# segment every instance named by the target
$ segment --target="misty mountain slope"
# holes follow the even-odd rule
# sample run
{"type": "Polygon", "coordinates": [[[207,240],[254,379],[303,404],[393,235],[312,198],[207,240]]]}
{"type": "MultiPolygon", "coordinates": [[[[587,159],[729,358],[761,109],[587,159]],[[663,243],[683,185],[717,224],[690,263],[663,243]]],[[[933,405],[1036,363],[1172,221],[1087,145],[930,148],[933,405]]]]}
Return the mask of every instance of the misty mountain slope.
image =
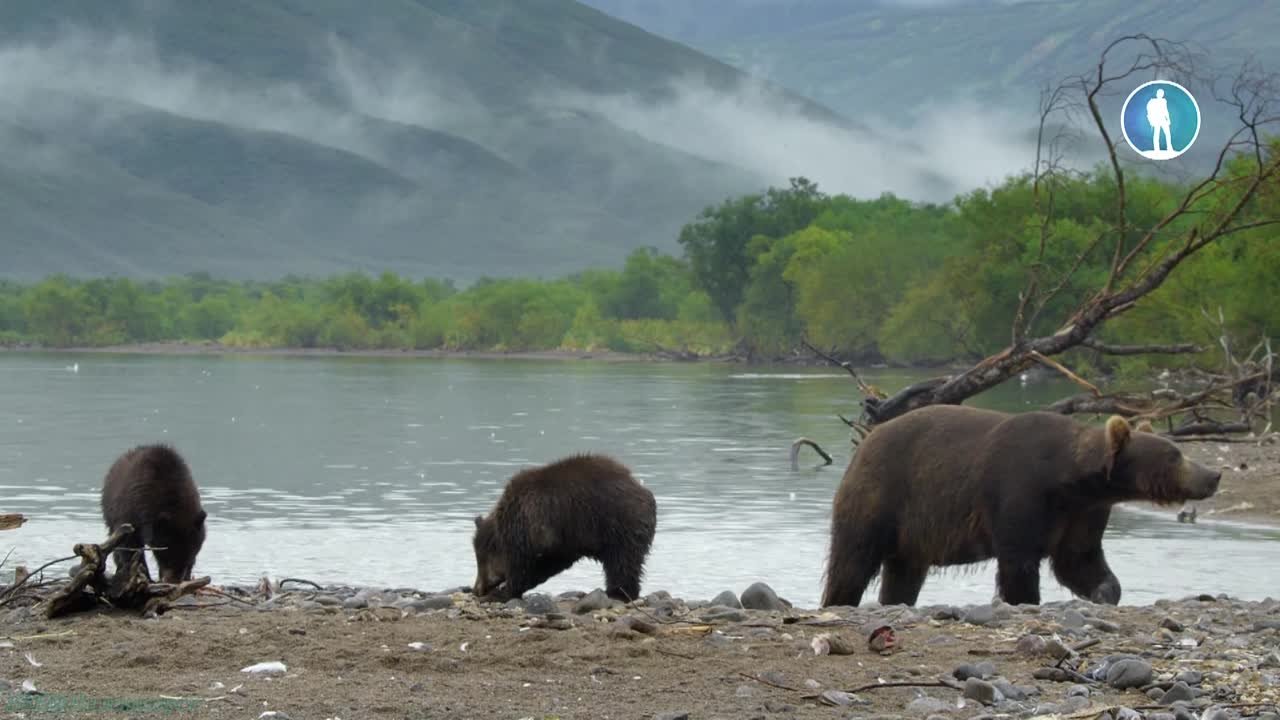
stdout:
{"type": "Polygon", "coordinates": [[[1093,68],[1107,43],[1125,34],[1142,33],[1193,44],[1211,53],[1214,64],[1234,64],[1251,55],[1272,70],[1280,70],[1280,10],[1273,1],[1231,0],[1209,3],[1186,0],[974,0],[851,2],[838,0],[585,0],[588,4],[691,44],[736,66],[757,72],[855,118],[871,106],[891,117],[920,110],[928,103],[960,96],[1034,114],[1041,84],[1093,68]]]}
{"type": "Polygon", "coordinates": [[[985,117],[964,146],[932,148],[911,128],[872,127],[572,0],[382,0],[223,0],[214,4],[170,0],[12,0],[0,5],[0,124],[13,130],[0,138],[12,222],[0,230],[1,274],[11,277],[112,272],[149,275],[206,270],[246,277],[384,269],[467,280],[483,275],[558,275],[594,265],[616,264],[639,245],[675,250],[678,229],[706,206],[804,174],[828,190],[873,197],[885,192],[937,200],[1017,170],[1028,154],[985,117]]]}

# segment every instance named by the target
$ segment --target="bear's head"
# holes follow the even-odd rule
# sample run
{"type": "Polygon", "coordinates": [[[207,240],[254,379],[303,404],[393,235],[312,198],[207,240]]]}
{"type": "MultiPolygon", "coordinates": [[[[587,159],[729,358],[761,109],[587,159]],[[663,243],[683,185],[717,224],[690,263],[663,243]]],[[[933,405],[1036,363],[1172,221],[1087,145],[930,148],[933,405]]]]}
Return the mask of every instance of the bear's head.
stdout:
{"type": "Polygon", "coordinates": [[[159,581],[163,583],[177,583],[191,579],[195,561],[206,539],[206,528],[207,512],[201,508],[193,515],[166,510],[158,513],[152,524],[152,541],[158,567],[159,581]]]}
{"type": "Polygon", "coordinates": [[[494,592],[506,581],[507,563],[501,547],[494,519],[477,515],[475,519],[476,530],[473,539],[473,548],[476,556],[477,574],[472,590],[475,597],[484,597],[494,592]]]}
{"type": "Polygon", "coordinates": [[[1210,469],[1186,457],[1176,444],[1151,432],[1148,425],[1136,431],[1125,418],[1118,416],[1111,416],[1103,429],[1105,452],[1103,463],[1104,482],[1109,491],[1120,499],[1141,500],[1167,505],[1208,498],[1218,491],[1221,477],[1220,471],[1210,469]]]}

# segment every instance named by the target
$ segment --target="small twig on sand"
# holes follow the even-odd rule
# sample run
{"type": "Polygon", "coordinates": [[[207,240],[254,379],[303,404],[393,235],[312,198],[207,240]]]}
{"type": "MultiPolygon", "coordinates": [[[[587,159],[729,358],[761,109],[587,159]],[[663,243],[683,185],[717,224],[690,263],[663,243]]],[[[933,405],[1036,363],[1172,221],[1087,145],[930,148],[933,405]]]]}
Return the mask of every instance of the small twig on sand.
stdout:
{"type": "Polygon", "coordinates": [[[323,587],[315,582],[309,580],[298,578],[284,578],[278,582],[278,587],[282,590],[287,583],[294,583],[308,585],[318,591],[323,591],[323,587]]]}
{"type": "MultiPolygon", "coordinates": [[[[200,587],[201,592],[216,595],[227,598],[232,601],[238,602],[252,607],[257,605],[253,602],[234,596],[219,589],[211,587],[200,587]]],[[[227,604],[229,603],[221,603],[217,605],[227,604]]]]}
{"type": "Polygon", "coordinates": [[[797,688],[792,687],[778,683],[773,682],[757,676],[742,672],[737,673],[742,677],[747,678],[768,686],[793,692],[800,692],[797,688]]]}
{"type": "Polygon", "coordinates": [[[675,657],[687,660],[697,660],[694,656],[664,649],[659,647],[654,647],[654,651],[662,655],[675,657]]]}
{"type": "MultiPolygon", "coordinates": [[[[56,564],[77,559],[78,555],[73,555],[48,562],[36,569],[11,586],[0,592],[0,598],[7,598],[24,585],[32,577],[39,574],[44,570],[56,564]]],[[[6,600],[0,600],[0,605],[5,604],[6,600]]]]}

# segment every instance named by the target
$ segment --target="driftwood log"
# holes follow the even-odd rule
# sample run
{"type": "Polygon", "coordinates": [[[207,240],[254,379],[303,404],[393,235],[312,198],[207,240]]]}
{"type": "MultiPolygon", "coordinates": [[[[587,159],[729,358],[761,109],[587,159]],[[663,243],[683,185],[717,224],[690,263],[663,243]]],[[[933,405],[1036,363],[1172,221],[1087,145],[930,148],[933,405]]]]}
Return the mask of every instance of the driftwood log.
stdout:
{"type": "Polygon", "coordinates": [[[82,561],[74,570],[70,582],[41,603],[45,617],[50,619],[72,613],[90,610],[102,604],[123,609],[141,609],[144,617],[154,617],[162,614],[182,596],[192,593],[212,582],[207,576],[176,584],[151,582],[143,562],[143,547],[128,552],[129,562],[109,577],[106,573],[107,560],[133,532],[132,526],[126,524],[117,528],[105,542],[100,544],[77,543],[72,552],[82,561]]]}
{"type": "Polygon", "coordinates": [[[22,526],[28,520],[25,516],[19,513],[6,513],[0,515],[0,531],[16,529],[22,526]]]}

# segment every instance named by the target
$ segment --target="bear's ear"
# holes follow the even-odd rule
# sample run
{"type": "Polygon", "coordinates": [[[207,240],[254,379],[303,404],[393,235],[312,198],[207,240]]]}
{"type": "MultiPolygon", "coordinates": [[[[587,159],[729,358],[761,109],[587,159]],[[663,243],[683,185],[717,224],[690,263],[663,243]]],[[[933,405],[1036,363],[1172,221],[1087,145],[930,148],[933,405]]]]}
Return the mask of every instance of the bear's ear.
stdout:
{"type": "Polygon", "coordinates": [[[1108,477],[1114,465],[1115,459],[1128,443],[1131,438],[1132,428],[1126,419],[1115,414],[1109,418],[1105,426],[1106,451],[1105,468],[1108,477]]]}
{"type": "Polygon", "coordinates": [[[195,519],[197,525],[203,524],[207,518],[207,512],[203,510],[200,510],[195,519]]]}
{"type": "Polygon", "coordinates": [[[477,514],[474,519],[475,524],[478,529],[483,523],[483,516],[477,514]]]}

